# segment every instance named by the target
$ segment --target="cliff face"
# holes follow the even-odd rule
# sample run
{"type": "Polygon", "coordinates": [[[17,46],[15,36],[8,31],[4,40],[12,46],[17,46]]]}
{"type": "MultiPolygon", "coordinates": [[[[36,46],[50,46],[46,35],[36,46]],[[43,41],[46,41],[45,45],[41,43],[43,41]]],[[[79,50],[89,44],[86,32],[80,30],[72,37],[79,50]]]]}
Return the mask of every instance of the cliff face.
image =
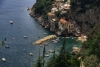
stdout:
{"type": "MultiPolygon", "coordinates": [[[[60,19],[64,18],[64,19],[68,21],[69,24],[70,21],[71,20],[72,21],[71,24],[74,20],[75,22],[74,27],[75,29],[72,30],[75,30],[71,32],[73,33],[76,32],[76,27],[77,28],[78,28],[77,32],[79,30],[81,30],[82,33],[87,34],[88,34],[89,30],[94,27],[94,25],[100,22],[100,12],[99,14],[100,10],[99,11],[100,7],[100,1],[98,0],[94,1],[96,2],[91,2],[94,0],[89,1],[91,0],[87,0],[87,4],[85,1],[77,1],[79,0],[72,2],[71,3],[71,8],[67,10],[63,9],[65,10],[62,10],[62,12],[58,13],[55,12],[53,14],[49,14],[49,13],[54,11],[52,11],[53,6],[51,6],[52,4],[55,5],[54,0],[47,0],[49,1],[44,0],[40,1],[42,0],[38,0],[37,2],[32,8],[30,15],[34,17],[40,21],[42,26],[44,26],[46,28],[50,28],[50,30],[55,32],[60,35],[62,34],[67,35],[68,35],[68,30],[71,30],[68,25],[68,24],[64,24],[67,26],[63,27],[63,25],[61,29],[60,27],[62,26],[59,25],[60,21],[60,19]],[[38,6],[35,5],[39,5],[37,4],[42,3],[42,5],[38,6]],[[40,12],[36,10],[40,10],[42,12],[40,12]],[[46,6],[47,4],[46,3],[50,4],[47,6],[46,6]],[[63,28],[63,32],[62,30],[63,28]],[[54,14],[56,15],[53,15],[54,14]]],[[[57,4],[56,7],[58,8],[57,4]]],[[[56,11],[58,12],[60,10],[56,11]]],[[[67,0],[69,1],[71,0],[67,0]]]]}
{"type": "MultiPolygon", "coordinates": [[[[87,33],[91,30],[90,29],[94,27],[94,25],[100,23],[100,1],[98,0],[97,0],[93,2],[90,2],[94,0],[92,0],[88,3],[87,3],[84,1],[79,2],[75,2],[73,6],[72,5],[72,9],[70,10],[69,14],[66,15],[69,15],[70,18],[75,20],[76,22],[77,20],[77,24],[80,26],[82,33],[84,33],[89,34],[87,33]],[[78,7],[75,7],[76,6],[78,7]]],[[[90,0],[86,0],[88,1],[90,0]]]]}

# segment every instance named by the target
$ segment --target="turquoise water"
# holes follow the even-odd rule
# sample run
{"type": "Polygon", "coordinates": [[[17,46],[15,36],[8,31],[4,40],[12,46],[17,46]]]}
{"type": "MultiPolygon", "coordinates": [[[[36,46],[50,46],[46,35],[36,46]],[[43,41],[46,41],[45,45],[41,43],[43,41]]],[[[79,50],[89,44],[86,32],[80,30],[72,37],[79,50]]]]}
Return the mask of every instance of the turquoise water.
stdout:
{"type": "MultiPolygon", "coordinates": [[[[32,7],[32,6],[35,2],[35,0],[0,0],[0,42],[1,42],[5,39],[3,38],[7,38],[7,40],[6,40],[4,45],[1,49],[0,47],[0,67],[31,67],[36,61],[38,56],[38,52],[39,46],[31,44],[40,38],[37,37],[43,38],[43,37],[51,34],[55,34],[51,32],[50,31],[43,28],[39,25],[38,21],[33,18],[29,16],[29,11],[27,11],[27,7],[32,7]],[[2,59],[3,57],[6,58],[6,62],[3,62],[2,59]],[[30,56],[29,54],[30,52],[33,53],[33,56],[30,56]],[[5,48],[6,45],[10,46],[10,48],[5,48]],[[13,23],[11,26],[10,21],[13,21],[13,23]],[[28,36],[28,38],[24,38],[24,36],[28,36]],[[27,50],[24,53],[23,49],[27,50]],[[45,36],[44,33],[47,33],[45,36]],[[20,28],[17,27],[21,26],[20,27],[20,28]],[[14,37],[14,41],[13,39],[14,37]]],[[[72,47],[74,45],[80,46],[81,44],[82,43],[75,40],[77,39],[72,39],[70,38],[66,40],[67,42],[67,48],[70,52],[72,47]]],[[[62,43],[62,40],[57,43],[58,44],[53,44],[51,41],[47,47],[46,45],[47,54],[49,49],[54,49],[54,45],[55,46],[57,51],[60,47],[62,43]]],[[[42,54],[42,48],[44,47],[41,47],[41,56],[42,54]]],[[[1,47],[3,45],[1,44],[0,44],[1,47]]]]}

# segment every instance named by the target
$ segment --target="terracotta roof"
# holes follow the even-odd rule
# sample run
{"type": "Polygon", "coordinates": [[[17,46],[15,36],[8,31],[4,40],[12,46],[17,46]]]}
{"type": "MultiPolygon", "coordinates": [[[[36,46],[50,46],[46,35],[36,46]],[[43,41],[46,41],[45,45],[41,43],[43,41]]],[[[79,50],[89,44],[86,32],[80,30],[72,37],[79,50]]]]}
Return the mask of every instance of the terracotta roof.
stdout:
{"type": "Polygon", "coordinates": [[[60,22],[64,23],[68,22],[64,19],[60,19],[60,22]]]}

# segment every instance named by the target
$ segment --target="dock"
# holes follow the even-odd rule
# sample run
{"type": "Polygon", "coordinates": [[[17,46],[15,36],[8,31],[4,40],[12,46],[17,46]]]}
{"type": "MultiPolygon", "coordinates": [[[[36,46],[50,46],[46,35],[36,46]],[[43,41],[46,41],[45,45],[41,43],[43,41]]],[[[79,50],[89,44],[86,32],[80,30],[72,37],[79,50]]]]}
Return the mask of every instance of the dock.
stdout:
{"type": "Polygon", "coordinates": [[[51,39],[56,38],[56,35],[50,35],[45,37],[41,39],[40,39],[33,43],[33,44],[37,45],[41,44],[46,41],[51,39]]]}

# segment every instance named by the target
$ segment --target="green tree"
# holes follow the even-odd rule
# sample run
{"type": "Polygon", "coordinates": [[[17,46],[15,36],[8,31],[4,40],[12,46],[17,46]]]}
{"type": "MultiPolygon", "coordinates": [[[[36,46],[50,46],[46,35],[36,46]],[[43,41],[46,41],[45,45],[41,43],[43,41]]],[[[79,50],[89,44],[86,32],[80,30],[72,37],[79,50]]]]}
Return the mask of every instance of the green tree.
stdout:
{"type": "Polygon", "coordinates": [[[59,52],[59,55],[55,58],[55,62],[54,67],[68,67],[69,66],[69,62],[70,56],[69,52],[66,51],[66,39],[64,38],[63,44],[59,52]]]}
{"type": "Polygon", "coordinates": [[[83,61],[85,67],[99,67],[99,61],[96,55],[90,55],[90,56],[85,58],[83,61]]]}
{"type": "Polygon", "coordinates": [[[46,53],[45,49],[45,45],[44,44],[43,53],[43,65],[44,67],[45,59],[44,61],[45,55],[45,51],[46,53]]]}
{"type": "Polygon", "coordinates": [[[40,57],[40,47],[39,50],[39,56],[37,61],[36,64],[35,63],[33,67],[42,67],[42,61],[40,57]]]}

